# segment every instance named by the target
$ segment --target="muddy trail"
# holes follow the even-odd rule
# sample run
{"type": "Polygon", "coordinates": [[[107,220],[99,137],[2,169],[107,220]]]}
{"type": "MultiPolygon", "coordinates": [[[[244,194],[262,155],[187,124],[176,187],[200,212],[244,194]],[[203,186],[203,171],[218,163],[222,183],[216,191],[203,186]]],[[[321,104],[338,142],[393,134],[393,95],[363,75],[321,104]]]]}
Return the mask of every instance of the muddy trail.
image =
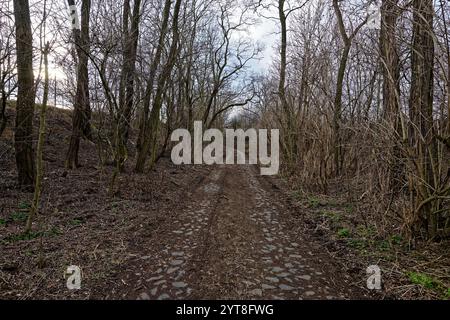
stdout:
{"type": "Polygon", "coordinates": [[[351,277],[340,271],[323,248],[297,232],[291,225],[290,208],[284,202],[269,178],[260,176],[257,168],[250,166],[218,166],[188,192],[185,199],[178,199],[184,202],[182,212],[178,212],[175,219],[158,229],[156,237],[159,241],[158,245],[147,247],[129,263],[134,266],[121,274],[122,298],[147,300],[152,299],[349,299],[366,298],[362,290],[352,285],[351,277]]]}

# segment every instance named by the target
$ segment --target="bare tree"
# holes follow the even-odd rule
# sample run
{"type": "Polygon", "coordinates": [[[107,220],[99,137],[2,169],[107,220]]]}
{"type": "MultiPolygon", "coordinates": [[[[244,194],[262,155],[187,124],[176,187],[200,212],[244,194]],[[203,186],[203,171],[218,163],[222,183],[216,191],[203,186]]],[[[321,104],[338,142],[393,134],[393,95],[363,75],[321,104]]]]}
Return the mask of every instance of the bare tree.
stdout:
{"type": "Polygon", "coordinates": [[[77,91],[75,96],[73,117],[72,124],[72,132],[66,158],[66,168],[73,169],[78,167],[78,156],[81,136],[91,139],[91,131],[90,120],[91,114],[89,98],[89,79],[88,68],[90,40],[89,39],[89,27],[91,0],[83,0],[81,10],[81,29],[77,22],[78,16],[74,0],[68,0],[69,6],[72,10],[72,14],[75,20],[72,23],[74,42],[76,49],[78,59],[77,70],[77,91]]]}
{"type": "Polygon", "coordinates": [[[130,13],[130,0],[124,0],[122,36],[123,38],[123,51],[122,74],[119,96],[119,108],[117,118],[116,133],[116,137],[115,141],[117,150],[115,160],[120,170],[124,170],[124,166],[127,156],[127,144],[132,113],[134,96],[134,81],[136,68],[137,46],[138,46],[139,32],[141,0],[134,1],[134,5],[132,13],[130,13]],[[131,18],[131,27],[129,22],[131,18]]]}
{"type": "Polygon", "coordinates": [[[16,30],[16,42],[18,89],[18,94],[16,109],[15,142],[16,163],[17,167],[19,185],[24,186],[33,186],[35,178],[35,169],[33,147],[33,122],[35,95],[33,68],[33,51],[32,34],[29,3],[28,0],[14,0],[14,11],[16,30]]]}
{"type": "Polygon", "coordinates": [[[163,94],[175,63],[179,46],[179,28],[178,30],[179,22],[179,14],[182,0],[176,0],[174,8],[172,23],[172,40],[167,59],[165,64],[162,69],[158,79],[156,91],[153,99],[152,108],[150,114],[149,119],[146,119],[147,122],[144,141],[143,141],[141,150],[139,150],[135,168],[136,172],[144,172],[147,157],[150,151],[151,161],[151,166],[153,165],[157,157],[158,143],[157,139],[159,127],[160,113],[163,101],[163,94]]]}
{"type": "Polygon", "coordinates": [[[339,0],[333,0],[333,6],[336,16],[339,30],[344,46],[341,55],[336,83],[336,90],[334,102],[333,130],[334,134],[334,155],[335,171],[336,175],[340,175],[341,171],[343,158],[342,151],[342,143],[341,139],[340,126],[342,111],[342,100],[344,79],[349,55],[353,40],[360,30],[367,22],[367,18],[363,21],[348,35],[344,22],[344,19],[339,4],[339,0]]]}
{"type": "Polygon", "coordinates": [[[434,57],[433,23],[434,13],[433,0],[413,0],[413,36],[411,64],[412,72],[409,107],[411,123],[411,129],[410,142],[415,151],[417,172],[412,188],[416,198],[415,211],[418,219],[424,222],[427,227],[429,237],[433,238],[437,231],[437,222],[435,213],[438,209],[439,203],[435,201],[437,182],[436,177],[437,173],[436,158],[437,147],[433,129],[433,85],[434,77],[433,73],[434,57]]]}

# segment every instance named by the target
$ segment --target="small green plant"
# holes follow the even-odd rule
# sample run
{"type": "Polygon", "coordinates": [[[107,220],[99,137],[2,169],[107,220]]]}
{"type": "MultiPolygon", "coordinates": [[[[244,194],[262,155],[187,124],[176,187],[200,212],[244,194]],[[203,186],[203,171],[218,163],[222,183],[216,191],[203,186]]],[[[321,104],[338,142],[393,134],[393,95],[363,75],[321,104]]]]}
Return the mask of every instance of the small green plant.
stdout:
{"type": "Polygon", "coordinates": [[[444,295],[445,299],[450,300],[450,288],[447,288],[447,290],[444,295]]]}
{"type": "Polygon", "coordinates": [[[29,210],[31,208],[30,204],[25,202],[21,202],[18,207],[19,207],[20,210],[29,210]]]}
{"type": "Polygon", "coordinates": [[[0,217],[0,225],[6,225],[6,220],[5,219],[1,219],[0,217]]]}
{"type": "Polygon", "coordinates": [[[361,237],[366,238],[370,238],[376,234],[376,232],[374,228],[369,226],[370,227],[362,226],[364,225],[359,225],[356,229],[356,233],[361,237]]]}
{"type": "Polygon", "coordinates": [[[345,206],[345,209],[346,213],[351,214],[355,211],[355,209],[353,205],[351,204],[349,204],[345,206]]]}
{"type": "Polygon", "coordinates": [[[309,197],[308,200],[309,207],[314,208],[320,207],[321,203],[319,199],[314,197],[309,197]]]}
{"type": "Polygon", "coordinates": [[[63,233],[56,227],[53,227],[48,231],[43,233],[44,236],[50,236],[48,237],[60,235],[63,233]]]}
{"type": "Polygon", "coordinates": [[[23,233],[15,235],[11,235],[11,236],[5,238],[2,242],[6,244],[9,243],[13,243],[19,241],[23,241],[32,240],[39,237],[43,235],[43,233],[41,232],[29,232],[27,233],[23,233]]]}
{"type": "Polygon", "coordinates": [[[297,190],[292,193],[293,197],[297,200],[301,200],[302,198],[302,192],[298,190],[297,190]]]}
{"type": "Polygon", "coordinates": [[[411,282],[415,284],[417,284],[429,289],[435,289],[439,287],[439,283],[432,277],[422,273],[412,272],[411,271],[408,275],[411,282]]]}
{"type": "Polygon", "coordinates": [[[346,238],[350,236],[350,232],[349,229],[345,228],[341,228],[343,229],[338,230],[338,236],[342,238],[346,238]]]}
{"type": "Polygon", "coordinates": [[[17,211],[19,212],[15,212],[11,213],[10,218],[15,222],[23,222],[27,220],[28,214],[27,212],[21,211],[17,211]]]}
{"type": "Polygon", "coordinates": [[[82,220],[78,219],[74,218],[76,219],[72,219],[70,222],[70,224],[76,226],[82,224],[82,220]]]}
{"type": "Polygon", "coordinates": [[[381,240],[376,242],[378,246],[381,251],[386,251],[390,249],[391,247],[391,245],[389,241],[385,240],[381,240]]]}
{"type": "Polygon", "coordinates": [[[35,239],[41,237],[51,237],[56,236],[62,234],[62,233],[58,228],[54,227],[53,227],[48,231],[44,231],[46,232],[40,231],[39,232],[33,231],[12,235],[7,237],[2,240],[1,239],[1,243],[6,244],[13,243],[19,241],[27,241],[35,239]]]}
{"type": "Polygon", "coordinates": [[[403,240],[401,236],[399,235],[393,235],[390,240],[391,240],[391,243],[395,245],[399,245],[401,244],[403,240]]]}
{"type": "Polygon", "coordinates": [[[330,211],[322,211],[321,214],[325,216],[333,222],[335,222],[336,223],[340,221],[342,217],[341,216],[338,212],[330,211]]]}
{"type": "Polygon", "coordinates": [[[365,249],[367,246],[367,242],[363,239],[349,239],[347,243],[351,247],[359,249],[365,249]]]}

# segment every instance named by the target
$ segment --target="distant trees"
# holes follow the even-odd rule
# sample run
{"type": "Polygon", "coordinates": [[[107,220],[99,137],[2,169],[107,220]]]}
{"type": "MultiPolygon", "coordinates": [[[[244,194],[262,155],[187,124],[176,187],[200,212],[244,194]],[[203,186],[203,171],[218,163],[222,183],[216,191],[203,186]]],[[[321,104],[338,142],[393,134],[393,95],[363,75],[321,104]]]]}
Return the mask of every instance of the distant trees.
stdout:
{"type": "Polygon", "coordinates": [[[19,185],[24,186],[33,186],[35,177],[35,168],[33,148],[33,121],[35,97],[35,93],[33,67],[33,44],[30,11],[28,0],[14,0],[14,11],[16,30],[16,44],[17,66],[18,88],[16,110],[15,133],[15,151],[19,185]]]}
{"type": "Polygon", "coordinates": [[[327,192],[331,183],[337,190],[349,190],[371,216],[370,220],[381,233],[394,225],[401,226],[406,235],[433,238],[450,236],[450,220],[447,215],[450,205],[450,172],[448,140],[449,99],[448,80],[449,69],[448,2],[387,0],[381,1],[381,29],[371,29],[366,26],[371,1],[312,1],[304,5],[304,1],[285,1],[278,2],[278,20],[281,34],[280,59],[275,65],[278,77],[268,75],[261,80],[258,106],[259,120],[266,126],[276,126],[286,114],[295,117],[295,127],[283,126],[283,160],[286,172],[295,173],[303,188],[327,192]],[[289,135],[295,136],[294,143],[298,151],[293,154],[287,143],[289,135]],[[291,8],[299,8],[286,23],[285,11],[291,8]],[[439,49],[439,57],[433,53],[439,49]]]}
{"type": "Polygon", "coordinates": [[[16,68],[16,60],[14,56],[14,41],[13,39],[15,35],[14,26],[6,15],[4,19],[8,19],[7,21],[2,21],[0,25],[1,34],[0,37],[0,138],[6,128],[8,120],[6,113],[6,109],[7,103],[13,93],[17,89],[16,68]]]}

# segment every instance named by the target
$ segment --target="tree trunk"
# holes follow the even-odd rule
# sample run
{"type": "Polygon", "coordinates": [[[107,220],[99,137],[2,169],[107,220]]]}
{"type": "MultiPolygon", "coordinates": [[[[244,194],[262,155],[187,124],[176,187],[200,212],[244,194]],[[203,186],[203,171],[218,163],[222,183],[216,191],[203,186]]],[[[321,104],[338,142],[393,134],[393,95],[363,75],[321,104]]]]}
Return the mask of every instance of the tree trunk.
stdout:
{"type": "MultiPolygon", "coordinates": [[[[156,73],[161,60],[162,53],[164,49],[164,43],[166,36],[170,15],[170,11],[172,0],[165,0],[163,12],[162,22],[160,34],[157,48],[150,67],[150,71],[143,100],[143,109],[140,117],[139,128],[139,132],[137,144],[138,158],[145,159],[147,155],[143,155],[142,152],[146,131],[147,133],[147,127],[149,120],[150,105],[156,73]]],[[[141,162],[143,160],[137,161],[137,162],[141,162]]],[[[136,162],[136,169],[138,166],[136,162]]],[[[139,165],[140,167],[143,165],[139,165]]]]}
{"type": "MultiPolygon", "coordinates": [[[[401,124],[399,105],[400,93],[400,75],[399,58],[396,40],[396,31],[397,21],[400,11],[397,6],[398,0],[384,0],[381,7],[382,20],[381,22],[380,41],[381,63],[383,78],[383,119],[389,125],[395,140],[399,137],[403,138],[403,132],[401,124]]],[[[392,149],[392,158],[389,164],[389,188],[395,193],[399,191],[401,187],[401,181],[404,180],[404,168],[399,160],[402,156],[400,147],[397,142],[392,149]]]]}
{"type": "Polygon", "coordinates": [[[397,4],[398,0],[384,0],[381,7],[382,19],[380,35],[380,48],[382,61],[383,79],[383,118],[387,121],[392,124],[394,129],[398,131],[399,121],[399,102],[398,102],[400,90],[400,76],[399,59],[396,41],[395,33],[399,11],[397,4]]]}
{"type": "Polygon", "coordinates": [[[284,8],[285,0],[278,0],[278,12],[281,30],[280,59],[279,81],[278,86],[278,93],[283,113],[286,120],[284,136],[284,140],[286,159],[289,168],[293,168],[293,167],[297,152],[296,147],[296,140],[297,136],[296,131],[295,115],[287,99],[286,92],[286,79],[287,57],[287,15],[284,8]]]}
{"type": "Polygon", "coordinates": [[[2,90],[2,94],[0,110],[0,138],[6,128],[7,122],[8,120],[6,114],[7,96],[5,91],[3,87],[2,90]]]}
{"type": "MultiPolygon", "coordinates": [[[[78,167],[78,158],[80,140],[83,135],[87,138],[91,140],[91,130],[90,123],[91,113],[89,97],[89,84],[88,65],[90,45],[89,44],[89,20],[91,1],[89,0],[82,0],[81,19],[81,30],[74,28],[73,32],[74,36],[74,41],[76,48],[78,58],[77,75],[77,89],[74,104],[74,109],[72,123],[72,132],[70,140],[69,147],[66,157],[66,168],[73,169],[78,167]]],[[[74,0],[69,0],[69,5],[74,5],[74,0]]]]}
{"type": "Polygon", "coordinates": [[[43,165],[43,152],[45,139],[46,129],[46,116],[47,106],[49,91],[49,82],[48,61],[49,45],[48,42],[45,46],[43,54],[44,58],[44,85],[43,100],[40,112],[39,134],[38,138],[36,164],[36,177],[34,195],[33,200],[30,212],[27,221],[25,229],[25,233],[29,233],[32,229],[32,223],[35,216],[38,210],[41,194],[41,187],[44,170],[43,165]]]}
{"type": "Polygon", "coordinates": [[[15,152],[18,175],[18,181],[20,186],[33,186],[35,179],[35,169],[33,149],[33,121],[35,98],[35,94],[33,68],[33,51],[31,23],[29,5],[28,0],[14,0],[14,10],[16,30],[17,65],[18,83],[17,103],[16,108],[15,139],[15,152]]]}
{"type": "MultiPolygon", "coordinates": [[[[433,28],[433,20],[434,12],[432,0],[413,0],[414,13],[413,18],[413,40],[411,58],[412,75],[410,97],[410,111],[411,125],[410,132],[412,132],[410,141],[414,150],[416,150],[417,168],[416,177],[413,188],[415,190],[416,206],[417,206],[433,194],[435,184],[433,163],[436,163],[436,140],[433,134],[433,77],[434,55],[433,28]]],[[[420,220],[424,222],[430,238],[436,236],[437,226],[434,204],[434,202],[429,202],[425,205],[421,206],[418,215],[420,220]]]]}
{"type": "Polygon", "coordinates": [[[115,161],[120,171],[124,170],[125,162],[127,158],[127,145],[133,105],[135,68],[138,40],[139,36],[140,8],[141,0],[135,0],[134,5],[131,25],[130,29],[128,24],[130,9],[130,0],[125,0],[123,14],[123,51],[122,74],[119,98],[119,107],[116,124],[116,157],[115,161]]]}
{"type": "Polygon", "coordinates": [[[343,51],[341,55],[336,84],[336,90],[334,102],[333,127],[333,144],[335,169],[335,173],[338,177],[341,173],[343,164],[343,159],[340,128],[342,115],[342,107],[343,87],[345,74],[349,55],[353,39],[358,33],[361,28],[368,22],[367,18],[356,27],[350,35],[348,35],[344,25],[344,21],[341,10],[339,6],[338,0],[333,0],[333,7],[337,20],[339,30],[344,46],[343,51]]]}
{"type": "Polygon", "coordinates": [[[147,124],[142,148],[138,154],[135,170],[137,172],[144,172],[147,156],[151,147],[151,163],[153,164],[156,159],[156,155],[158,143],[158,138],[157,140],[159,126],[160,112],[163,101],[163,96],[167,82],[171,74],[177,56],[179,36],[178,23],[178,18],[181,5],[181,0],[177,0],[174,7],[172,30],[173,34],[172,41],[167,60],[159,77],[156,92],[153,101],[152,109],[150,114],[150,118],[147,124]]]}
{"type": "Polygon", "coordinates": [[[334,148],[334,153],[335,173],[338,177],[341,173],[343,159],[342,158],[341,132],[340,128],[342,113],[342,105],[343,87],[346,68],[351,45],[346,43],[341,57],[338,72],[336,86],[336,91],[334,103],[333,124],[334,148]]]}

